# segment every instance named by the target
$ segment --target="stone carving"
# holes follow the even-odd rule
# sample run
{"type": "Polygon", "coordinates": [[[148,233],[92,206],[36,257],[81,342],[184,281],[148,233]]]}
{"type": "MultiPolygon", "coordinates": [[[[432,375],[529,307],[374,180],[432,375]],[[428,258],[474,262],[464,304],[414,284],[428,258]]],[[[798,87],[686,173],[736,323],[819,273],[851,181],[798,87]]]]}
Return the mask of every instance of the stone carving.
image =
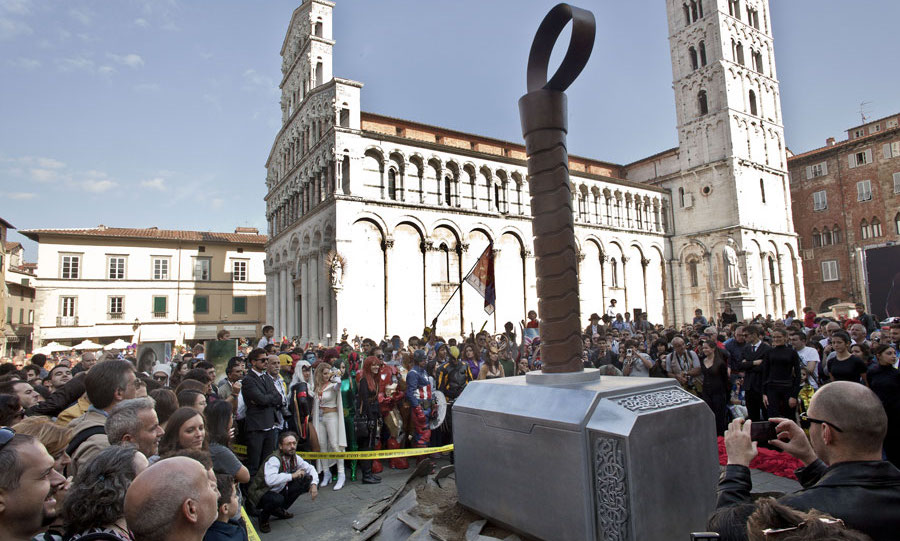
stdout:
{"type": "Polygon", "coordinates": [[[597,500],[597,538],[612,541],[623,541],[628,539],[628,508],[627,504],[628,492],[624,454],[619,439],[602,437],[598,437],[595,441],[594,450],[594,487],[597,500]]]}
{"type": "Polygon", "coordinates": [[[624,397],[616,399],[616,403],[621,406],[634,412],[644,412],[661,409],[669,407],[699,400],[693,395],[679,388],[674,388],[624,397]]]}
{"type": "Polygon", "coordinates": [[[344,274],[346,267],[346,262],[344,257],[339,254],[336,250],[331,250],[324,256],[323,261],[326,265],[326,269],[329,273],[331,285],[332,289],[337,290],[342,289],[343,274],[344,274]]]}
{"type": "Polygon", "coordinates": [[[746,287],[742,279],[738,262],[738,256],[735,247],[735,242],[732,238],[728,238],[725,246],[723,249],[723,254],[725,282],[726,289],[734,289],[746,287]]]}

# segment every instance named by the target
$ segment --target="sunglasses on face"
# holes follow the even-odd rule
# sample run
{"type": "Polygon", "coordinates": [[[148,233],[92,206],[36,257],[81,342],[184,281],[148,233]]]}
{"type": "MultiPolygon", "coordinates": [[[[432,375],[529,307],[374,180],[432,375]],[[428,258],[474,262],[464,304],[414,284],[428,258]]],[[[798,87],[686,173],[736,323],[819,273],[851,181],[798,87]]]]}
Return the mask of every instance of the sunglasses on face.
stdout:
{"type": "Polygon", "coordinates": [[[152,378],[156,381],[160,382],[164,382],[168,379],[167,376],[155,376],[152,378]]]}
{"type": "Polygon", "coordinates": [[[801,423],[808,423],[813,423],[818,424],[827,425],[839,432],[844,432],[839,427],[830,422],[810,417],[808,415],[805,411],[800,416],[801,423]]]}

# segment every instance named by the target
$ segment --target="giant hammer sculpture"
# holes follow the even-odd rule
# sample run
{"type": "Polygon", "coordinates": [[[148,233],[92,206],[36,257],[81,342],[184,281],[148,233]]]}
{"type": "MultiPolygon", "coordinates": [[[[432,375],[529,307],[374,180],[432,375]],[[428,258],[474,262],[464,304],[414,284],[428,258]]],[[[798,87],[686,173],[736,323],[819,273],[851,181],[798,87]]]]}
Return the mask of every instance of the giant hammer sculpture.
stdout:
{"type": "Polygon", "coordinates": [[[471,382],[452,409],[458,495],[461,504],[496,522],[531,537],[550,540],[687,540],[691,531],[704,530],[707,517],[714,507],[718,460],[713,414],[705,404],[669,379],[629,377],[601,377],[595,369],[583,369],[576,248],[566,146],[567,112],[565,91],[586,65],[594,42],[595,22],[591,12],[560,3],[547,14],[535,37],[528,61],[527,94],[518,101],[526,146],[532,209],[543,370],[523,376],[471,382]],[[559,69],[548,82],[547,69],[554,42],[570,20],[572,24],[571,42],[559,69]]]}

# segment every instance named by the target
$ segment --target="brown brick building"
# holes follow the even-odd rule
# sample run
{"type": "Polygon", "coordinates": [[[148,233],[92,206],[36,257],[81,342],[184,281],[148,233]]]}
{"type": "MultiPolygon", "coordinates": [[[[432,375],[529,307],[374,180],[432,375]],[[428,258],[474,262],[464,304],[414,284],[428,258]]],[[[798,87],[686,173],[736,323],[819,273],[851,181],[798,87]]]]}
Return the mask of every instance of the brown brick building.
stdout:
{"type": "MultiPolygon", "coordinates": [[[[838,142],[829,137],[826,146],[790,157],[788,163],[794,223],[799,238],[802,255],[807,304],[817,311],[824,311],[837,302],[864,302],[868,305],[878,304],[879,299],[870,299],[866,273],[867,252],[900,243],[900,113],[848,129],[848,139],[838,142]]],[[[900,256],[893,267],[900,270],[900,256]]],[[[900,253],[900,248],[889,253],[900,253]]]]}

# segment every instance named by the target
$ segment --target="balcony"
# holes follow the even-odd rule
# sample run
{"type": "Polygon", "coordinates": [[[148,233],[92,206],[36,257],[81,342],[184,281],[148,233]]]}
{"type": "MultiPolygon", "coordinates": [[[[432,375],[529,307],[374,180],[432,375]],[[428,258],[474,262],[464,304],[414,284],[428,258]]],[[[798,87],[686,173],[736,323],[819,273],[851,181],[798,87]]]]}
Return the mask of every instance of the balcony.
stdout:
{"type": "Polygon", "coordinates": [[[56,326],[61,327],[78,326],[78,316],[60,316],[56,318],[56,326]]]}
{"type": "Polygon", "coordinates": [[[117,312],[119,313],[108,313],[107,315],[109,320],[121,320],[124,318],[124,314],[121,312],[117,312]]]}
{"type": "Polygon", "coordinates": [[[163,319],[167,317],[167,311],[154,311],[153,313],[153,317],[159,319],[163,319]]]}

